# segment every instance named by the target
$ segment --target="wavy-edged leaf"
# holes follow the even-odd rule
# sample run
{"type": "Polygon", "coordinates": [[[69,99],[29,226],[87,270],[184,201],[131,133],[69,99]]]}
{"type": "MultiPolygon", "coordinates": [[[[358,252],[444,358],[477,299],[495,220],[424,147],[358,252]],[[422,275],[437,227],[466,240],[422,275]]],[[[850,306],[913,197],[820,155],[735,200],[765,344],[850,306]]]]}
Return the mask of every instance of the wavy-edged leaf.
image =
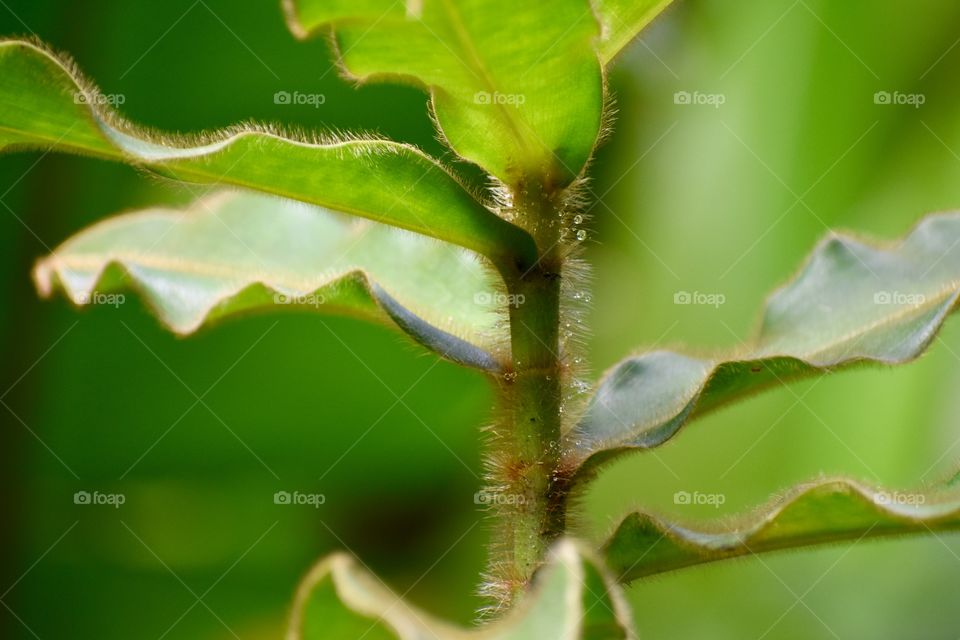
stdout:
{"type": "Polygon", "coordinates": [[[659,15],[671,5],[674,0],[593,0],[602,25],[601,37],[598,47],[602,61],[607,64],[659,15]]]}
{"type": "Polygon", "coordinates": [[[477,303],[498,285],[476,257],[459,248],[387,226],[332,213],[310,205],[258,194],[223,192],[200,200],[187,210],[154,209],[113,217],[77,234],[36,265],[33,275],[40,291],[47,296],[59,288],[77,305],[117,301],[116,293],[130,287],[139,291],[164,325],[180,335],[191,333],[204,325],[234,314],[294,308],[352,315],[399,327],[428,348],[464,365],[495,371],[499,366],[488,350],[495,347],[498,320],[494,309],[477,303]]]}
{"type": "Polygon", "coordinates": [[[588,0],[554,0],[550,2],[520,2],[506,0],[284,0],[292,31],[303,37],[331,25],[341,61],[348,74],[361,82],[385,77],[411,79],[429,88],[438,126],[454,151],[513,187],[526,178],[546,175],[561,186],[573,180],[585,166],[599,137],[604,97],[603,71],[593,46],[599,30],[588,0]]]}
{"type": "Polygon", "coordinates": [[[724,528],[685,527],[641,512],[627,515],[604,546],[604,554],[611,569],[623,582],[704,563],[767,552],[814,545],[898,535],[960,530],[960,497],[957,492],[905,493],[875,490],[849,480],[836,479],[820,481],[796,488],[786,496],[756,513],[724,528]]]}
{"type": "Polygon", "coordinates": [[[29,41],[4,41],[0,43],[0,151],[23,147],[52,149],[126,161],[181,181],[229,184],[294,199],[386,223],[457,244],[498,261],[509,260],[511,255],[532,263],[537,249],[529,235],[486,208],[437,162],[410,145],[375,139],[348,139],[311,142],[287,138],[263,128],[239,128],[194,141],[165,137],[130,126],[103,106],[109,100],[82,79],[72,66],[29,41]]]}
{"type": "Polygon", "coordinates": [[[862,363],[897,364],[917,358],[931,342],[960,295],[960,213],[930,215],[898,244],[882,248],[850,237],[833,235],[823,241],[796,278],[769,298],[758,336],[751,345],[728,358],[702,359],[661,350],[625,359],[605,375],[579,424],[571,432],[573,455],[579,462],[594,455],[594,463],[628,448],[648,449],[663,444],[692,418],[765,388],[803,376],[821,374],[862,363]]]}
{"type": "Polygon", "coordinates": [[[536,576],[531,590],[505,618],[478,629],[466,630],[441,621],[409,605],[346,554],[336,554],[324,560],[311,571],[298,589],[287,640],[317,640],[368,637],[384,640],[610,640],[634,638],[632,626],[619,588],[593,558],[572,541],[564,539],[554,547],[547,564],[536,576]]]}

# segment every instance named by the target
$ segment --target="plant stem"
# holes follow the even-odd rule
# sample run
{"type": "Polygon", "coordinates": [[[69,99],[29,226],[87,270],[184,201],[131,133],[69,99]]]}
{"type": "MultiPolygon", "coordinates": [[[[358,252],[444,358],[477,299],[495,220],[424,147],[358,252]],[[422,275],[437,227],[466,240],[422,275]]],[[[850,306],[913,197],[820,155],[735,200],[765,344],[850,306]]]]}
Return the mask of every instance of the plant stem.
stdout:
{"type": "Polygon", "coordinates": [[[513,441],[518,487],[522,489],[523,505],[514,524],[514,563],[518,575],[526,582],[541,562],[547,546],[563,532],[565,515],[555,482],[561,451],[561,420],[562,386],[560,364],[557,352],[557,337],[559,322],[559,282],[538,274],[520,285],[518,295],[524,295],[524,303],[511,311],[511,328],[515,374],[511,396],[513,441]]]}
{"type": "Polygon", "coordinates": [[[526,587],[535,571],[542,563],[549,545],[565,531],[567,482],[560,466],[562,455],[562,409],[565,371],[560,352],[562,250],[560,246],[561,214],[552,193],[538,184],[515,191],[514,200],[517,219],[535,238],[540,249],[540,261],[530,268],[503,273],[511,297],[510,320],[512,367],[501,380],[503,424],[495,435],[493,467],[495,490],[509,499],[497,507],[499,538],[493,547],[502,557],[493,557],[494,593],[505,606],[526,587]]]}

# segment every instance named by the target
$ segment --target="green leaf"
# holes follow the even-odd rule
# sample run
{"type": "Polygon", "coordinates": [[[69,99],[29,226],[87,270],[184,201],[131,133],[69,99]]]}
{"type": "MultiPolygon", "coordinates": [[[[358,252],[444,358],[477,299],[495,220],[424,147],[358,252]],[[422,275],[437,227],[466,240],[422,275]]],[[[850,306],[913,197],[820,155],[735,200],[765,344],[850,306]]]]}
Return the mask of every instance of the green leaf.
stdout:
{"type": "Polygon", "coordinates": [[[564,540],[554,546],[547,565],[536,575],[531,591],[504,618],[479,629],[467,630],[448,624],[412,607],[346,554],[336,554],[324,560],[311,571],[298,589],[287,640],[319,640],[362,637],[380,640],[541,640],[550,639],[581,640],[614,640],[634,637],[629,616],[618,587],[595,560],[572,541],[564,540]]]}
{"type": "Polygon", "coordinates": [[[310,141],[288,138],[262,127],[241,127],[191,140],[161,135],[133,127],[104,107],[110,100],[80,78],[72,66],[29,41],[5,41],[0,43],[0,151],[26,147],[58,150],[129,162],[178,180],[201,183],[223,183],[266,192],[382,222],[454,243],[500,262],[516,258],[533,263],[536,247],[528,234],[488,210],[441,165],[412,146],[383,140],[357,139],[310,141]]]}
{"type": "Polygon", "coordinates": [[[661,13],[671,5],[674,0],[593,0],[602,25],[602,33],[598,49],[602,60],[606,65],[661,13]]]}
{"type": "Polygon", "coordinates": [[[139,291],[161,321],[181,336],[219,319],[243,313],[292,309],[353,315],[401,328],[421,344],[461,364],[493,371],[500,366],[488,351],[496,347],[498,319],[495,308],[477,303],[494,297],[498,283],[476,257],[459,248],[373,222],[350,218],[297,202],[257,194],[224,192],[198,201],[188,210],[153,209],[110,218],[76,235],[36,265],[33,278],[45,296],[60,288],[76,305],[117,304],[125,299],[117,293],[131,287],[139,291]]]}
{"type": "Polygon", "coordinates": [[[769,298],[759,334],[752,344],[729,357],[714,359],[695,358],[661,350],[625,359],[604,376],[580,423],[571,432],[573,456],[580,462],[594,455],[594,464],[629,448],[649,449],[663,444],[691,419],[763,389],[804,376],[827,373],[846,367],[869,362],[892,365],[918,358],[934,338],[948,314],[955,308],[960,290],[960,213],[929,216],[903,241],[892,247],[877,247],[853,238],[834,235],[823,241],[796,278],[769,298]]]}
{"type": "Polygon", "coordinates": [[[960,530],[960,498],[955,491],[930,493],[903,493],[870,489],[849,480],[836,479],[820,481],[796,488],[785,497],[756,513],[721,529],[681,526],[644,513],[634,513],[627,516],[604,546],[604,554],[613,572],[624,582],[647,576],[714,561],[797,547],[917,533],[926,534],[960,530]]]}
{"type": "Polygon", "coordinates": [[[284,0],[293,33],[303,37],[333,25],[335,44],[347,73],[359,82],[384,78],[412,80],[430,89],[436,120],[443,136],[459,155],[475,163],[510,186],[518,186],[525,178],[544,176],[561,187],[578,176],[587,163],[600,133],[604,96],[603,72],[593,45],[599,31],[588,0],[554,0],[550,2],[521,2],[500,0],[284,0]]]}

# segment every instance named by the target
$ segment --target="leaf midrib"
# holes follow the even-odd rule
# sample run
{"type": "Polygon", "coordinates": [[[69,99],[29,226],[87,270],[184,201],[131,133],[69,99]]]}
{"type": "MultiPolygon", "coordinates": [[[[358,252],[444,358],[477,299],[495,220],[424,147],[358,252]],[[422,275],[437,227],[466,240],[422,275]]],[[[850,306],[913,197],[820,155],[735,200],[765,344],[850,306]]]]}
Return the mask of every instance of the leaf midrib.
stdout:
{"type": "MultiPolygon", "coordinates": [[[[462,48],[472,64],[473,68],[464,61],[464,66],[478,77],[488,91],[492,93],[497,92],[497,85],[492,75],[486,67],[472,39],[463,22],[462,17],[450,0],[440,0],[441,4],[446,12],[453,31],[462,48]]],[[[494,103],[494,105],[501,114],[511,131],[514,137],[520,144],[521,148],[527,148],[544,147],[537,139],[531,140],[530,136],[525,134],[524,130],[530,127],[524,127],[520,119],[504,104],[494,103]]]]}

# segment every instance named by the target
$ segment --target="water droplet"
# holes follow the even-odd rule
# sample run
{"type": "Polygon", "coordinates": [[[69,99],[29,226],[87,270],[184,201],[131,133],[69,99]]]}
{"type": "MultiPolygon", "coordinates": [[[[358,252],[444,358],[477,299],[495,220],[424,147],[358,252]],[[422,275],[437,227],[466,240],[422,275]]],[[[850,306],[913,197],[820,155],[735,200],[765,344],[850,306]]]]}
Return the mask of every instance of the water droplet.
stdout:
{"type": "Polygon", "coordinates": [[[583,216],[581,215],[576,215],[573,220],[574,224],[578,225],[583,223],[583,216]]]}
{"type": "Polygon", "coordinates": [[[579,241],[583,241],[586,240],[587,236],[587,231],[583,229],[579,229],[581,230],[578,230],[576,236],[579,241]]]}

